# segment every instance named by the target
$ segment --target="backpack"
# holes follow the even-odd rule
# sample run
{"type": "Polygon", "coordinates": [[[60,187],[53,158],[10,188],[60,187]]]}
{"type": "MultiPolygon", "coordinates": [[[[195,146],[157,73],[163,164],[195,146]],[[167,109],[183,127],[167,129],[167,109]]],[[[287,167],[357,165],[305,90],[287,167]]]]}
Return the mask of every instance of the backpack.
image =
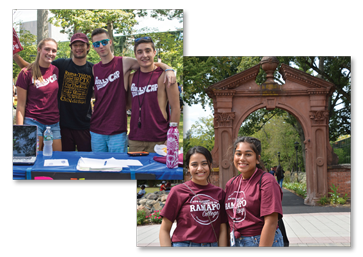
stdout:
{"type": "Polygon", "coordinates": [[[281,169],[277,169],[276,174],[277,179],[280,180],[284,178],[284,172],[282,168],[281,169]]]}
{"type": "MultiPolygon", "coordinates": [[[[279,227],[283,237],[284,247],[289,247],[289,242],[286,232],[283,220],[282,219],[282,218],[278,220],[278,227],[279,227]]],[[[260,192],[261,190],[261,186],[262,178],[265,173],[266,172],[263,172],[260,178],[259,182],[260,192]]],[[[233,182],[239,175],[238,175],[234,177],[230,184],[230,186],[233,182]]]]}

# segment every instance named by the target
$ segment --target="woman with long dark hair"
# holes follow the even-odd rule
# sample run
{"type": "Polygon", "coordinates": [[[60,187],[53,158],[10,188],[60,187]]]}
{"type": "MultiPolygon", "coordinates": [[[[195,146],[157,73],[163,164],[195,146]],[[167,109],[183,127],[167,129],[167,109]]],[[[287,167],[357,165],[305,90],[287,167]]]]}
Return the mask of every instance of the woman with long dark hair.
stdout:
{"type": "Polygon", "coordinates": [[[197,146],[190,149],[186,155],[186,166],[191,175],[191,180],[173,187],[169,194],[165,205],[160,215],[163,217],[159,235],[160,246],[187,247],[206,247],[227,246],[227,229],[226,224],[227,220],[224,208],[224,202],[225,194],[222,189],[211,184],[210,181],[212,157],[209,151],[205,147],[197,146]],[[178,223],[173,235],[170,239],[170,232],[175,219],[178,223]]]}
{"type": "Polygon", "coordinates": [[[274,177],[263,170],[261,158],[261,143],[258,139],[250,137],[241,137],[236,140],[233,146],[233,162],[240,174],[227,182],[226,187],[226,195],[225,206],[230,227],[230,232],[231,246],[250,247],[266,246],[283,247],[283,237],[278,226],[278,220],[282,218],[282,192],[274,177]]]}

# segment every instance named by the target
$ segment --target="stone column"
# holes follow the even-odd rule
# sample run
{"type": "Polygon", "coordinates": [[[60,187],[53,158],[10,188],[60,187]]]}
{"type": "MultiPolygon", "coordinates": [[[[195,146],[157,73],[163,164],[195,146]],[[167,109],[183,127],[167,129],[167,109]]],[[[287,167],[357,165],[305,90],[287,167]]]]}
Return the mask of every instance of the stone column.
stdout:
{"type": "Polygon", "coordinates": [[[233,166],[231,152],[230,150],[233,142],[233,137],[232,139],[233,131],[233,122],[235,118],[235,114],[232,110],[232,101],[235,91],[231,90],[223,91],[225,90],[215,92],[216,99],[215,103],[216,103],[214,116],[214,120],[215,136],[220,140],[216,141],[215,149],[218,149],[219,175],[219,186],[224,189],[227,182],[233,175],[233,166]]]}

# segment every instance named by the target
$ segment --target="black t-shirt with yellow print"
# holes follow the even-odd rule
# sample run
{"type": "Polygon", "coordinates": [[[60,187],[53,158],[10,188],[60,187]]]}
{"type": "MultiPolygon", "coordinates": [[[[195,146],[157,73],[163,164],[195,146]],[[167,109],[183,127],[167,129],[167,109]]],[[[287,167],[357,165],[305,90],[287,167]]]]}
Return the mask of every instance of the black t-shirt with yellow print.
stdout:
{"type": "Polygon", "coordinates": [[[51,63],[59,69],[59,76],[58,80],[59,84],[58,98],[58,102],[60,117],[60,127],[78,130],[90,129],[91,109],[90,101],[92,96],[94,83],[94,78],[92,72],[93,63],[87,62],[82,66],[76,65],[70,58],[66,59],[59,58],[51,63]]]}

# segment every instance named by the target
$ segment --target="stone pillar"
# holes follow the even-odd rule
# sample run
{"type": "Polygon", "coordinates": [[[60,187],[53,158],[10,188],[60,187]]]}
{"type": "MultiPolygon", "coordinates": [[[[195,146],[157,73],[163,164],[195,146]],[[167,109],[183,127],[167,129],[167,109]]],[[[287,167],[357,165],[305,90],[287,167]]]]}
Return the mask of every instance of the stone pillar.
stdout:
{"type": "Polygon", "coordinates": [[[322,111],[310,111],[309,116],[311,120],[311,135],[310,146],[307,152],[307,163],[306,167],[312,167],[307,170],[307,178],[309,178],[307,181],[307,197],[305,200],[305,204],[310,205],[317,205],[318,201],[322,196],[327,195],[328,188],[327,181],[327,149],[326,145],[328,144],[327,140],[326,133],[328,133],[328,128],[325,120],[329,118],[329,113],[324,110],[322,111]],[[312,165],[307,165],[309,161],[312,165]]]}
{"type": "Polygon", "coordinates": [[[233,175],[233,166],[231,152],[230,150],[233,143],[233,122],[235,118],[235,114],[232,110],[232,101],[235,91],[231,90],[223,91],[214,92],[216,99],[214,109],[215,110],[214,117],[214,126],[216,138],[220,138],[216,142],[215,149],[218,149],[219,175],[219,187],[224,189],[227,182],[233,175]]]}

